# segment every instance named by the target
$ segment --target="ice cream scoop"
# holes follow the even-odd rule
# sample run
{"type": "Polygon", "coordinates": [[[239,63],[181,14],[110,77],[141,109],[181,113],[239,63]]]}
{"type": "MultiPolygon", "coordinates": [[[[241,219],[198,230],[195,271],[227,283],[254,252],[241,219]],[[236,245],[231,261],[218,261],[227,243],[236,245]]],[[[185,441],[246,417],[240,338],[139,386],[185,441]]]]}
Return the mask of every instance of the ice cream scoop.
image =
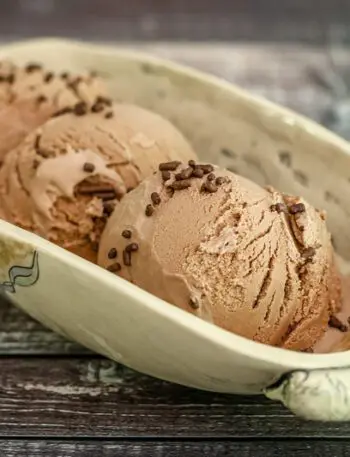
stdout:
{"type": "Polygon", "coordinates": [[[301,198],[286,196],[271,188],[265,189],[246,179],[211,165],[197,165],[192,161],[187,165],[172,162],[159,164],[159,171],[145,180],[140,186],[125,197],[108,222],[101,239],[98,262],[102,266],[157,296],[177,306],[232,332],[263,343],[298,350],[308,350],[325,333],[330,316],[340,308],[340,284],[333,257],[333,252],[323,213],[316,210],[301,198]]]}
{"type": "Polygon", "coordinates": [[[0,66],[0,160],[3,160],[6,153],[18,145],[28,133],[42,124],[56,112],[63,109],[74,108],[81,111],[86,106],[90,106],[101,98],[105,99],[106,91],[104,85],[100,79],[91,75],[80,76],[67,73],[57,75],[45,69],[39,64],[29,64],[24,67],[18,67],[6,61],[1,61],[0,66]]]}
{"type": "Polygon", "coordinates": [[[189,159],[194,157],[194,153],[184,137],[166,120],[155,114],[135,106],[120,105],[110,106],[103,101],[92,106],[89,112],[75,112],[61,115],[50,120],[27,137],[22,144],[8,154],[0,171],[0,217],[5,220],[37,234],[91,261],[96,261],[98,241],[107,219],[112,212],[117,201],[155,170],[160,158],[167,160],[176,158],[189,159]]]}

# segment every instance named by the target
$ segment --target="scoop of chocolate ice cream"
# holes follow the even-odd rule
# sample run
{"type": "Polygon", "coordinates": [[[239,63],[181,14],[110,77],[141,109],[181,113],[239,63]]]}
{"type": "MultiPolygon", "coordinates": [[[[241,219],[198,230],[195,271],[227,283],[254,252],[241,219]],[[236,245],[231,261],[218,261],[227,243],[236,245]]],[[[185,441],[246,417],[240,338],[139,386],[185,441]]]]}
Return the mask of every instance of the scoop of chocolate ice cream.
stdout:
{"type": "Polygon", "coordinates": [[[89,75],[80,76],[67,73],[57,75],[36,64],[29,64],[24,67],[19,67],[3,60],[0,64],[0,160],[3,160],[6,153],[18,145],[28,133],[44,123],[55,113],[63,109],[84,109],[85,105],[90,106],[100,99],[105,99],[106,91],[103,83],[99,78],[89,75]]]}
{"type": "Polygon", "coordinates": [[[248,180],[214,166],[183,165],[176,163],[160,164],[160,171],[146,179],[138,188],[126,195],[108,222],[101,239],[98,263],[160,298],[232,332],[263,343],[298,350],[308,349],[324,334],[330,315],[340,307],[339,278],[334,264],[333,251],[323,215],[302,199],[283,195],[271,188],[264,189],[248,180]]]}
{"type": "Polygon", "coordinates": [[[91,261],[96,261],[97,247],[103,228],[115,205],[127,192],[155,170],[160,159],[193,158],[194,154],[190,146],[180,133],[167,121],[155,114],[135,106],[119,105],[110,106],[103,102],[98,102],[87,112],[75,112],[61,115],[50,120],[27,137],[22,144],[8,154],[0,171],[0,217],[23,228],[36,233],[61,246],[91,261]]]}

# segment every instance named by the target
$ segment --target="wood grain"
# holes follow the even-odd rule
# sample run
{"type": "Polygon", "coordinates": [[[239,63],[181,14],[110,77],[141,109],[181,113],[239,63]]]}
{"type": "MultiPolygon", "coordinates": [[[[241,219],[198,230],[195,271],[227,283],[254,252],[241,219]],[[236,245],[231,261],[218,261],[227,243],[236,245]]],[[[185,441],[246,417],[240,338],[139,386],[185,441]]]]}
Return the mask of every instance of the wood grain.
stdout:
{"type": "Polygon", "coordinates": [[[279,404],[260,397],[249,397],[213,394],[190,389],[153,379],[108,361],[95,359],[23,358],[1,358],[0,363],[0,437],[10,436],[63,437],[105,437],[117,439],[124,437],[146,438],[153,437],[204,439],[245,439],[257,437],[278,438],[318,437],[327,438],[339,438],[349,436],[349,427],[345,424],[324,424],[321,428],[318,423],[300,421],[279,404]]]}
{"type": "Polygon", "coordinates": [[[47,329],[18,309],[12,305],[2,297],[0,297],[0,355],[19,354],[54,354],[59,355],[68,354],[82,355],[90,352],[76,343],[69,341],[47,329]]]}
{"type": "Polygon", "coordinates": [[[235,40],[275,42],[288,41],[324,44],[329,38],[333,31],[347,35],[350,12],[350,3],[345,0],[286,0],[279,2],[272,0],[218,0],[214,2],[210,0],[166,0],[135,0],[128,2],[121,0],[47,0],[3,0],[0,21],[0,36],[4,39],[45,35],[55,35],[104,40],[220,40],[231,41],[235,40]]]}
{"type": "Polygon", "coordinates": [[[0,455],[7,457],[39,457],[43,456],[58,457],[136,457],[226,457],[230,456],[247,457],[274,457],[285,456],[304,457],[312,455],[314,457],[348,457],[350,450],[350,444],[342,442],[328,442],[321,440],[299,440],[291,442],[287,441],[258,441],[260,440],[238,442],[216,441],[193,442],[173,441],[158,442],[138,440],[134,442],[126,441],[115,442],[103,441],[84,441],[80,442],[68,441],[31,441],[22,439],[17,441],[12,440],[0,441],[0,455]]]}

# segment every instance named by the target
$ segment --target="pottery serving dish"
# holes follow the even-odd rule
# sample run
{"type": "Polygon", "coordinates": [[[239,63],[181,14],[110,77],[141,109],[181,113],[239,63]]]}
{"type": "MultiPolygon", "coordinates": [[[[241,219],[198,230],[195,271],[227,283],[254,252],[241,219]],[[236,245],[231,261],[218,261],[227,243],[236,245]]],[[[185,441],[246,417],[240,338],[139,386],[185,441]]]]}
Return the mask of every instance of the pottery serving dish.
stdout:
{"type": "MultiPolygon", "coordinates": [[[[102,269],[34,235],[0,220],[0,288],[15,304],[48,327],[116,361],[153,376],[196,388],[229,393],[262,393],[281,401],[298,415],[314,420],[350,420],[350,351],[321,355],[294,352],[266,346],[232,334],[162,301],[102,269]]],[[[215,163],[246,176],[262,185],[270,184],[284,191],[302,195],[314,205],[326,210],[337,250],[345,260],[350,260],[350,210],[347,204],[350,200],[350,145],[318,125],[285,109],[251,95],[219,79],[148,56],[119,51],[111,47],[49,39],[9,45],[0,49],[0,55],[22,63],[34,58],[54,70],[98,71],[108,84],[111,93],[116,100],[135,103],[155,111],[172,121],[191,141],[201,160],[215,163]]]]}

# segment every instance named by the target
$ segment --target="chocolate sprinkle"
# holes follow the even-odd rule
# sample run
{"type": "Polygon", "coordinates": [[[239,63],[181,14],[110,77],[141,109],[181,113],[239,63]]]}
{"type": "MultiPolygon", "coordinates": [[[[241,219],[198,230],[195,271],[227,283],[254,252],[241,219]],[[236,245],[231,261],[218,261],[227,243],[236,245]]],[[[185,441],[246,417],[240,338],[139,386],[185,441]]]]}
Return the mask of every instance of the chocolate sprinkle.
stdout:
{"type": "Polygon", "coordinates": [[[148,206],[147,204],[145,211],[145,215],[148,217],[152,216],[153,212],[154,214],[154,209],[152,205],[150,203],[148,206]]]}
{"type": "Polygon", "coordinates": [[[108,253],[108,258],[111,259],[115,259],[117,256],[117,249],[115,248],[111,248],[108,253]]]}
{"type": "Polygon", "coordinates": [[[101,185],[95,184],[97,185],[83,185],[79,186],[78,191],[78,193],[84,195],[105,194],[114,193],[115,195],[115,190],[111,185],[105,184],[99,184],[101,185]]]}
{"type": "Polygon", "coordinates": [[[103,104],[100,102],[96,102],[92,105],[91,110],[93,113],[97,113],[103,111],[104,109],[104,104],[103,104]]]}
{"type": "Polygon", "coordinates": [[[305,205],[302,203],[295,203],[297,204],[292,204],[292,205],[288,207],[289,213],[295,215],[293,214],[302,213],[306,211],[305,205]]]}
{"type": "Polygon", "coordinates": [[[104,117],[107,119],[110,119],[114,117],[114,113],[112,112],[107,112],[104,117]]]}
{"type": "Polygon", "coordinates": [[[138,251],[139,247],[140,246],[136,243],[132,243],[128,245],[127,245],[125,249],[128,252],[134,252],[138,251]]]}
{"type": "Polygon", "coordinates": [[[177,180],[181,180],[188,179],[192,176],[193,170],[193,168],[191,167],[189,167],[183,170],[179,173],[175,175],[175,179],[177,180]]]}
{"type": "Polygon", "coordinates": [[[204,174],[208,174],[214,171],[214,167],[210,164],[206,164],[202,165],[198,165],[196,166],[203,170],[204,174]]]}
{"type": "Polygon", "coordinates": [[[217,186],[212,181],[208,181],[204,183],[203,183],[201,187],[201,191],[203,192],[214,193],[217,191],[217,186]]]}
{"type": "Polygon", "coordinates": [[[191,177],[193,173],[193,168],[191,167],[187,167],[189,168],[184,169],[181,173],[184,178],[187,179],[191,177]]]}
{"type": "Polygon", "coordinates": [[[171,177],[171,175],[169,171],[165,170],[166,171],[162,171],[162,179],[165,181],[169,180],[171,177]]]}
{"type": "Polygon", "coordinates": [[[217,177],[215,181],[216,185],[220,185],[219,186],[225,183],[225,178],[223,177],[217,177]]]}
{"type": "Polygon", "coordinates": [[[210,181],[214,181],[215,179],[216,178],[214,173],[210,173],[207,177],[207,180],[210,181]]]}
{"type": "Polygon", "coordinates": [[[271,204],[270,210],[274,212],[275,211],[278,213],[282,213],[282,212],[286,213],[287,212],[287,208],[285,204],[281,203],[277,203],[272,205],[271,204]]]}
{"type": "Polygon", "coordinates": [[[196,162],[193,160],[189,160],[188,163],[189,166],[193,168],[196,167],[196,162]]]}
{"type": "Polygon", "coordinates": [[[75,91],[76,91],[78,86],[83,80],[83,79],[80,75],[73,80],[68,83],[67,82],[68,87],[72,88],[74,92],[75,91]]]}
{"type": "Polygon", "coordinates": [[[112,264],[107,267],[107,270],[110,272],[115,273],[121,270],[121,266],[120,263],[116,262],[112,264]]]}
{"type": "Polygon", "coordinates": [[[334,328],[344,333],[348,331],[348,327],[343,323],[340,320],[337,316],[333,315],[331,315],[328,323],[329,327],[334,328]]]}
{"type": "Polygon", "coordinates": [[[172,171],[176,170],[176,168],[182,163],[178,161],[170,161],[172,162],[168,162],[159,164],[159,170],[162,171],[172,171]]]}
{"type": "Polygon", "coordinates": [[[324,221],[326,220],[326,213],[323,209],[319,214],[321,219],[324,221]]]}
{"type": "Polygon", "coordinates": [[[49,83],[54,77],[54,74],[51,72],[49,72],[45,74],[44,77],[44,81],[45,83],[49,83]]]}
{"type": "Polygon", "coordinates": [[[11,75],[8,75],[6,79],[9,84],[13,84],[15,80],[15,75],[13,74],[9,74],[11,75]]]}
{"type": "Polygon", "coordinates": [[[69,73],[68,72],[64,72],[59,76],[63,79],[67,79],[69,77],[69,73]]]}
{"type": "Polygon", "coordinates": [[[173,182],[170,187],[174,190],[183,190],[188,188],[191,187],[191,181],[188,179],[184,179],[186,180],[177,181],[173,182]]]}
{"type": "Polygon", "coordinates": [[[129,239],[131,238],[132,234],[132,232],[130,230],[126,229],[124,231],[123,229],[122,235],[124,238],[129,239]]]}
{"type": "Polygon", "coordinates": [[[93,163],[87,162],[85,163],[84,163],[83,167],[83,171],[91,173],[92,172],[95,170],[95,165],[93,163]]]}
{"type": "Polygon", "coordinates": [[[197,166],[193,171],[192,176],[198,178],[202,178],[204,176],[204,172],[201,168],[197,168],[197,166]]]}
{"type": "Polygon", "coordinates": [[[125,266],[131,266],[131,252],[126,250],[125,248],[123,251],[123,262],[125,266]]]}
{"type": "Polygon", "coordinates": [[[40,147],[40,145],[41,135],[37,135],[34,142],[34,148],[37,153],[40,147]]]}
{"type": "Polygon", "coordinates": [[[157,192],[153,192],[151,195],[151,199],[153,204],[155,205],[159,205],[161,203],[161,199],[158,193],[157,192]]]}
{"type": "Polygon", "coordinates": [[[104,214],[108,217],[112,214],[115,208],[115,203],[111,201],[103,201],[103,210],[104,214]]]}
{"type": "Polygon", "coordinates": [[[65,107],[55,112],[52,116],[52,117],[56,117],[70,113],[74,112],[72,111],[74,110],[70,107],[65,107]]]}
{"type": "Polygon", "coordinates": [[[44,95],[39,95],[36,100],[38,104],[39,104],[43,103],[47,101],[47,97],[44,95]]]}
{"type": "Polygon", "coordinates": [[[106,105],[107,106],[112,106],[112,100],[110,98],[103,96],[97,96],[96,101],[96,103],[101,103],[106,105]]]}
{"type": "Polygon", "coordinates": [[[194,309],[199,309],[199,302],[198,300],[194,298],[190,298],[189,302],[190,306],[194,309]]]}
{"type": "Polygon", "coordinates": [[[30,63],[26,65],[25,70],[27,73],[31,73],[35,71],[39,70],[43,67],[40,64],[36,63],[30,63]]]}
{"type": "Polygon", "coordinates": [[[84,102],[79,102],[74,106],[73,110],[75,115],[80,116],[84,115],[87,113],[88,109],[87,104],[84,102]]]}

